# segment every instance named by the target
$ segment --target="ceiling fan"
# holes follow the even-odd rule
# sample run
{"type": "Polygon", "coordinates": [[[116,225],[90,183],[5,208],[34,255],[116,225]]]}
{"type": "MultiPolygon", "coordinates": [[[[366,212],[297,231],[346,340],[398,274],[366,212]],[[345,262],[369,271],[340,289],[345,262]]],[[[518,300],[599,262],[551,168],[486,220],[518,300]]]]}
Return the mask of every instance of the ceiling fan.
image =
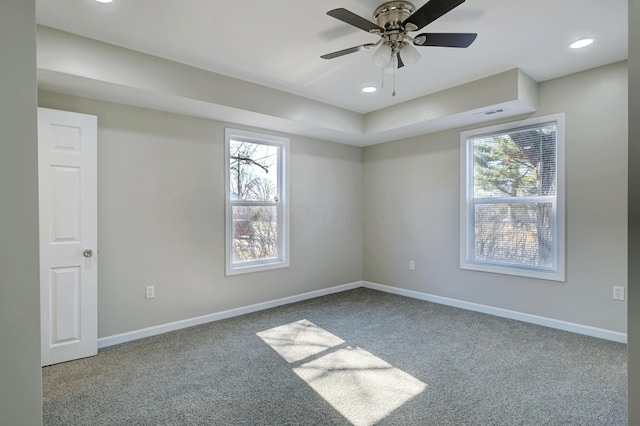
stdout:
{"type": "Polygon", "coordinates": [[[396,69],[419,61],[420,55],[414,46],[432,46],[465,48],[471,45],[477,37],[477,33],[421,33],[414,37],[407,34],[421,29],[466,1],[464,0],[430,0],[416,11],[413,4],[407,1],[389,1],[379,6],[374,12],[373,17],[376,23],[370,21],[344,8],[331,9],[327,14],[339,20],[373,34],[381,36],[377,43],[368,43],[320,56],[324,59],[331,59],[363,50],[378,47],[373,57],[374,64],[381,68],[390,68],[396,69]]]}

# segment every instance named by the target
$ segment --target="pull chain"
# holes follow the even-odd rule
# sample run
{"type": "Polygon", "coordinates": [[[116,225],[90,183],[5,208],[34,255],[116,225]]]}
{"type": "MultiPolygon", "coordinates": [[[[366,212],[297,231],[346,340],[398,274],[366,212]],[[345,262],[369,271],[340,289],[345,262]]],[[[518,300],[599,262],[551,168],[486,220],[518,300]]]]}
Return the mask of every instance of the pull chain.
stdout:
{"type": "Polygon", "coordinates": [[[396,69],[394,66],[393,73],[393,89],[392,96],[396,97],[396,69]]]}
{"type": "Polygon", "coordinates": [[[393,72],[393,89],[392,96],[396,97],[396,72],[398,63],[398,59],[397,53],[393,56],[392,60],[393,72]]]}

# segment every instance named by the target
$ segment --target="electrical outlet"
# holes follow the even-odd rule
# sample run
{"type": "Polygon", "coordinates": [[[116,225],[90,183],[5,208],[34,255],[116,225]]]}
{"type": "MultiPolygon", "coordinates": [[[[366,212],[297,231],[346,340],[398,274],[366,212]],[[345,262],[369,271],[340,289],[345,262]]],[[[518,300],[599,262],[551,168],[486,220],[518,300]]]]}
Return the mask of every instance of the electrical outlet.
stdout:
{"type": "Polygon", "coordinates": [[[415,268],[415,262],[412,260],[410,260],[409,263],[409,270],[414,270],[415,268]]]}
{"type": "Polygon", "coordinates": [[[625,291],[624,287],[620,286],[613,286],[613,299],[616,300],[625,300],[625,291]]]}
{"type": "Polygon", "coordinates": [[[155,290],[154,286],[146,286],[146,291],[145,298],[147,299],[151,299],[155,297],[155,290]]]}

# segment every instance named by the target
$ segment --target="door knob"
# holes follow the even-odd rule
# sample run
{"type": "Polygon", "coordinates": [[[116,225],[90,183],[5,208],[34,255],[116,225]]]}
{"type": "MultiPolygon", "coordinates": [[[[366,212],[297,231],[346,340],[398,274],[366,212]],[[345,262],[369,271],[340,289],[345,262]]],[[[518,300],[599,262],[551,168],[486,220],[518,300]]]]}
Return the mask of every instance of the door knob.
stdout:
{"type": "Polygon", "coordinates": [[[83,255],[84,257],[89,258],[93,256],[93,251],[91,249],[87,249],[83,251],[83,255]]]}

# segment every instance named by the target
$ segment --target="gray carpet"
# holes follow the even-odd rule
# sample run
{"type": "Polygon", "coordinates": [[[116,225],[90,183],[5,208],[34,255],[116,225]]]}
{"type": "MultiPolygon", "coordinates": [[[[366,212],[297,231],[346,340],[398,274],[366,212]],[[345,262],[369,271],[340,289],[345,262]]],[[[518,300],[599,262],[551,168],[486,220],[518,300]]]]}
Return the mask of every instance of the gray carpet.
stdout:
{"type": "MultiPolygon", "coordinates": [[[[95,357],[43,368],[44,425],[346,425],[353,424],[296,372],[305,360],[292,364],[256,334],[304,319],[342,340],[342,344],[310,357],[312,366],[324,353],[347,348],[369,353],[363,359],[376,358],[424,384],[425,388],[376,422],[380,425],[626,425],[627,360],[626,345],[361,288],[106,348],[95,357]]],[[[364,398],[371,395],[355,395],[348,389],[343,398],[364,398]]],[[[342,388],[338,383],[332,391],[340,393],[342,388]]]]}

